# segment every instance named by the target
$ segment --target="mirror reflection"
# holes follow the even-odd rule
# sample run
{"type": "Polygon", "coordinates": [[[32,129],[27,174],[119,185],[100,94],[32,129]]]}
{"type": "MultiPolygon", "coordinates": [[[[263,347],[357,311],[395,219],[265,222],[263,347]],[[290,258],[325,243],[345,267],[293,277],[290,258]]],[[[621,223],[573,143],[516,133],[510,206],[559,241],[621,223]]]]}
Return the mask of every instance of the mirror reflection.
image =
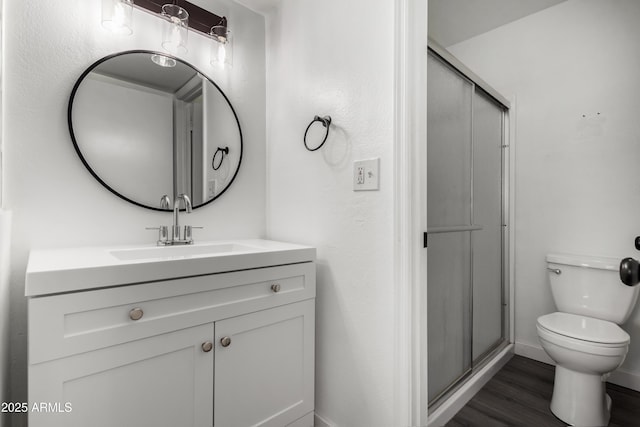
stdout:
{"type": "Polygon", "coordinates": [[[74,87],[69,104],[69,126],[72,139],[80,158],[95,178],[116,195],[134,204],[152,209],[164,210],[159,203],[164,194],[175,200],[175,195],[183,193],[190,197],[195,208],[210,202],[222,194],[230,186],[238,171],[242,156],[242,136],[237,116],[227,97],[213,82],[189,64],[177,58],[173,67],[163,67],[152,61],[151,57],[159,54],[149,51],[129,51],[103,58],[85,71],[74,87]]]}

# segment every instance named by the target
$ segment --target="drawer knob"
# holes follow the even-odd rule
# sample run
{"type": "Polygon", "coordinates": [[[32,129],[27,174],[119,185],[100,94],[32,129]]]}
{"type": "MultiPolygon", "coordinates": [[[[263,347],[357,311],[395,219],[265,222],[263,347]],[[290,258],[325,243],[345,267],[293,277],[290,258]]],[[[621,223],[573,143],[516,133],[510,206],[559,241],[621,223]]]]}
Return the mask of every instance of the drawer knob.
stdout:
{"type": "Polygon", "coordinates": [[[208,341],[207,341],[202,344],[202,350],[205,352],[209,352],[212,350],[213,346],[212,342],[208,341]]]}
{"type": "Polygon", "coordinates": [[[271,285],[271,290],[276,293],[280,291],[281,289],[281,285],[279,283],[275,283],[271,285]]]}
{"type": "Polygon", "coordinates": [[[231,338],[227,336],[226,336],[222,338],[221,337],[220,342],[223,347],[228,347],[231,343],[231,338]]]}
{"type": "Polygon", "coordinates": [[[142,309],[138,307],[137,307],[130,310],[129,315],[130,319],[136,321],[142,318],[144,313],[142,309]]]}

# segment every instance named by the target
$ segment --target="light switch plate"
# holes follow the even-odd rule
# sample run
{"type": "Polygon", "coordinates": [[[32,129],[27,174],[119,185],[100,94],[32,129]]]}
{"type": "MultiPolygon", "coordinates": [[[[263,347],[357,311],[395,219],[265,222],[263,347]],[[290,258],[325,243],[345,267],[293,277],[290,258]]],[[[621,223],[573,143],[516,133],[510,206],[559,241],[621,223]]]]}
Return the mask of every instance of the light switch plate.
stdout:
{"type": "Polygon", "coordinates": [[[207,192],[207,197],[210,198],[215,196],[216,186],[216,180],[210,180],[208,181],[207,192]]]}
{"type": "Polygon", "coordinates": [[[379,190],[379,158],[375,158],[371,159],[354,161],[353,190],[356,191],[366,191],[379,190]]]}

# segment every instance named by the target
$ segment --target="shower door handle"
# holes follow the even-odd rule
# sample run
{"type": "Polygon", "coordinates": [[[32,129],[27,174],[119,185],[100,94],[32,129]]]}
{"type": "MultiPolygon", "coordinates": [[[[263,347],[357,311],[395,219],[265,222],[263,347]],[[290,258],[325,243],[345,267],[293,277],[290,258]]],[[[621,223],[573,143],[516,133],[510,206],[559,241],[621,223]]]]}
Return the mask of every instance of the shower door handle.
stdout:
{"type": "Polygon", "coordinates": [[[474,225],[450,226],[436,227],[432,227],[428,228],[427,233],[442,233],[459,232],[474,231],[478,231],[483,229],[483,225],[472,224],[474,225]]]}
{"type": "Polygon", "coordinates": [[[457,232],[478,231],[483,229],[483,226],[474,224],[475,225],[454,226],[436,227],[432,227],[427,230],[428,231],[423,233],[423,248],[428,248],[428,234],[446,233],[457,232]]]}

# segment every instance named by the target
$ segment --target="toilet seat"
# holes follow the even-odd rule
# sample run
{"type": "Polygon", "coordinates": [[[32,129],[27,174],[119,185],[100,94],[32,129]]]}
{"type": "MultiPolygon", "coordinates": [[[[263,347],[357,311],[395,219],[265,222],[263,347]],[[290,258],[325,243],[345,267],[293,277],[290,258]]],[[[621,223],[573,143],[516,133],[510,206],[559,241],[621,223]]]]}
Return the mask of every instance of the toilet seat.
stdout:
{"type": "Polygon", "coordinates": [[[600,346],[618,346],[630,343],[630,337],[628,333],[623,330],[617,325],[611,322],[603,320],[580,315],[560,312],[556,312],[539,317],[537,322],[539,326],[551,332],[571,338],[596,344],[600,346]]]}
{"type": "Polygon", "coordinates": [[[630,340],[629,335],[616,325],[610,322],[578,315],[557,312],[542,316],[537,321],[538,337],[560,347],[593,355],[610,356],[618,356],[626,353],[630,340]]]}

